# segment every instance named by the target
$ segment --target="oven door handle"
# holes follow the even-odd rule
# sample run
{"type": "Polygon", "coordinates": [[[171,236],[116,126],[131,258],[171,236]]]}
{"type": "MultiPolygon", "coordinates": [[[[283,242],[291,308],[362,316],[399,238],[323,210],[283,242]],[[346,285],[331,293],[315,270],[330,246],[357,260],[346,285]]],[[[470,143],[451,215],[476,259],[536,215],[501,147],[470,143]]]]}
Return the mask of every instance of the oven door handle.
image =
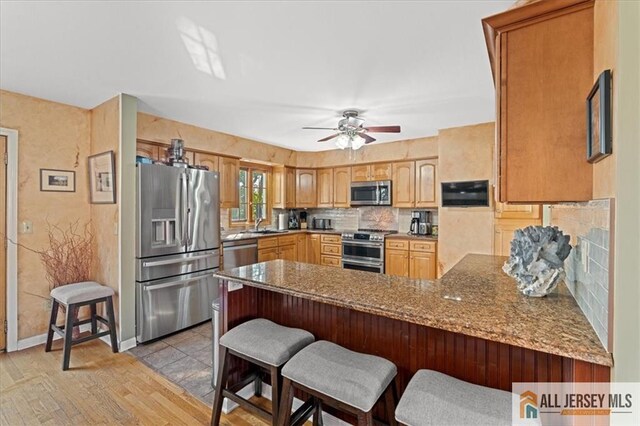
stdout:
{"type": "Polygon", "coordinates": [[[371,241],[365,242],[361,242],[353,240],[344,241],[344,239],[342,243],[343,246],[348,245],[367,246],[365,247],[381,248],[385,245],[384,244],[383,242],[369,242],[371,241]]]}
{"type": "Polygon", "coordinates": [[[380,267],[384,264],[381,262],[377,263],[375,262],[365,261],[361,261],[349,259],[344,259],[343,257],[342,261],[343,265],[345,263],[359,265],[376,267],[380,267]]]}

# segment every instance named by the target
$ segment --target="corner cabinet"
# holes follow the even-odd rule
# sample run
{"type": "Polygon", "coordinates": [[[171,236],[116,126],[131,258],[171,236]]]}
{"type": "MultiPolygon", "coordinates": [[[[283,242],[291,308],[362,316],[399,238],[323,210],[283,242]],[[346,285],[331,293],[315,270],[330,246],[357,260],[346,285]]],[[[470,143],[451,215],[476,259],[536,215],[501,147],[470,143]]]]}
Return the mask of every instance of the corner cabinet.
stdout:
{"type": "Polygon", "coordinates": [[[316,169],[296,169],[296,208],[309,208],[316,207],[317,202],[316,191],[316,169]]]}
{"type": "Polygon", "coordinates": [[[238,188],[239,182],[239,178],[240,160],[236,158],[224,157],[220,157],[219,162],[220,184],[220,208],[235,208],[239,207],[239,192],[238,188]]]}
{"type": "Polygon", "coordinates": [[[502,202],[525,203],[540,203],[590,200],[592,196],[592,166],[586,161],[586,147],[585,100],[593,84],[593,27],[594,23],[593,0],[567,0],[535,2],[483,19],[484,31],[495,80],[497,112],[496,117],[496,198],[502,202]]]}
{"type": "Polygon", "coordinates": [[[405,162],[396,162],[392,164],[392,203],[393,207],[408,208],[415,206],[415,161],[407,161],[405,162]]]}

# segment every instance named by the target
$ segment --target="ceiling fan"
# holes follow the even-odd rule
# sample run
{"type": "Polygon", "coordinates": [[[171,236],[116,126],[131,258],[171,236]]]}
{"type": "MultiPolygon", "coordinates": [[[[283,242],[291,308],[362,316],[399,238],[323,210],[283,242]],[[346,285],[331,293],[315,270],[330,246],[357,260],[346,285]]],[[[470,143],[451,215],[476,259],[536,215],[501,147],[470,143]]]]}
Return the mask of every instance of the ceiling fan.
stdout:
{"type": "Polygon", "coordinates": [[[354,110],[347,110],[342,113],[344,118],[339,121],[337,128],[315,127],[303,127],[303,129],[326,130],[338,131],[335,134],[318,140],[318,142],[324,142],[336,138],[336,144],[339,148],[344,149],[350,147],[355,151],[364,145],[374,142],[376,139],[367,134],[370,133],[400,133],[401,129],[399,125],[387,126],[377,126],[363,127],[364,119],[358,117],[358,111],[354,110]]]}

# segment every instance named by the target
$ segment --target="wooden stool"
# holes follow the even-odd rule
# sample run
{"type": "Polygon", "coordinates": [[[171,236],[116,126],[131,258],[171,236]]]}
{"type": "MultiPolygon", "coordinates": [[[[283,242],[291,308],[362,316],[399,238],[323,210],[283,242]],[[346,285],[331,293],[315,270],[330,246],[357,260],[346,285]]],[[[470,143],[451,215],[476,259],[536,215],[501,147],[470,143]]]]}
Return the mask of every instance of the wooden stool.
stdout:
{"type": "Polygon", "coordinates": [[[82,282],[80,283],[64,285],[51,290],[52,306],[45,351],[50,352],[52,343],[54,331],[64,338],[64,344],[62,370],[69,370],[71,346],[108,335],[110,335],[112,350],[117,353],[118,349],[112,298],[115,291],[109,287],[101,285],[95,282],[82,282]],[[72,335],[73,327],[91,323],[91,335],[73,340],[72,335]],[[90,305],[91,317],[85,320],[74,322],[74,310],[84,305],[90,305]],[[66,307],[66,318],[65,325],[61,327],[56,326],[58,312],[60,304],[66,307]],[[105,303],[106,307],[108,320],[96,314],[96,307],[97,303],[105,303]],[[97,320],[108,326],[109,330],[98,333],[97,320]]]}
{"type": "Polygon", "coordinates": [[[293,423],[290,418],[294,393],[294,387],[314,396],[314,424],[322,424],[322,403],[357,416],[358,425],[373,425],[372,408],[384,393],[389,425],[395,425],[394,379],[397,372],[396,366],[385,358],[354,352],[328,341],[319,341],[310,345],[291,358],[281,371],[284,378],[279,426],[288,426],[293,423]]]}
{"type": "MultiPolygon", "coordinates": [[[[225,397],[233,401],[254,413],[261,416],[275,424],[277,423],[282,379],[281,373],[282,367],[292,356],[315,340],[312,334],[304,330],[281,326],[265,319],[256,319],[241,324],[229,331],[220,338],[220,364],[215,389],[215,393],[212,411],[211,425],[215,426],[219,425],[223,401],[225,397]],[[271,413],[236,394],[240,389],[256,380],[256,394],[260,393],[261,381],[259,377],[250,377],[230,388],[226,388],[229,371],[229,361],[230,355],[236,356],[264,369],[270,373],[272,390],[272,408],[271,413]]],[[[306,411],[310,414],[312,407],[309,402],[306,411]]]]}
{"type": "Polygon", "coordinates": [[[438,372],[430,370],[419,370],[410,381],[398,405],[395,416],[399,423],[410,426],[443,425],[461,425],[465,424],[478,425],[512,425],[512,393],[468,383],[438,372]]]}

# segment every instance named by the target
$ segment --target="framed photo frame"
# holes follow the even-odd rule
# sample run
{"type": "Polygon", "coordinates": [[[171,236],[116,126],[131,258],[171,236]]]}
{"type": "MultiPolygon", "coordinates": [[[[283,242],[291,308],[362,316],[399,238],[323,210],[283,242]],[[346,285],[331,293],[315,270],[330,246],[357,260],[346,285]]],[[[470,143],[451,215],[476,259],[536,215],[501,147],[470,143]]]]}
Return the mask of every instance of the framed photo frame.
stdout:
{"type": "Polygon", "coordinates": [[[115,160],[114,151],[108,151],[106,152],[90,156],[88,158],[89,181],[90,187],[90,202],[93,204],[116,204],[115,160]]]}
{"type": "Polygon", "coordinates": [[[45,192],[76,192],[75,175],[75,171],[48,169],[40,169],[40,191],[45,192]]]}
{"type": "Polygon", "coordinates": [[[587,159],[591,164],[599,161],[612,153],[612,135],[611,104],[611,70],[606,70],[601,73],[589,94],[586,101],[587,119],[587,159]]]}

